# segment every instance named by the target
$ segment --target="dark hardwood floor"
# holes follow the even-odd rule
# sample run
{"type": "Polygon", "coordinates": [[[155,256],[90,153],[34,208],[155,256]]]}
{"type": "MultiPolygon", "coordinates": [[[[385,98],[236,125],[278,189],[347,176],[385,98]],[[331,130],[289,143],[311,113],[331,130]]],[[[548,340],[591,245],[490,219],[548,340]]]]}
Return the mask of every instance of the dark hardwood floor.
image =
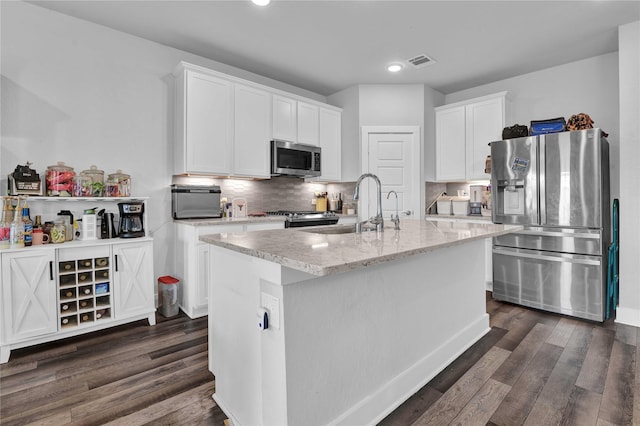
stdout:
{"type": "MultiPolygon", "coordinates": [[[[382,421],[380,425],[627,425],[640,424],[640,401],[633,396],[640,391],[640,374],[637,370],[639,329],[607,321],[601,324],[550,314],[494,301],[488,297],[487,309],[491,317],[491,331],[419,391],[382,421]]],[[[158,317],[158,324],[151,328],[143,321],[60,341],[13,351],[9,362],[0,367],[0,425],[44,424],[57,425],[222,425],[226,417],[211,398],[215,385],[214,378],[207,368],[207,318],[192,320],[182,314],[172,319],[158,317]]]]}

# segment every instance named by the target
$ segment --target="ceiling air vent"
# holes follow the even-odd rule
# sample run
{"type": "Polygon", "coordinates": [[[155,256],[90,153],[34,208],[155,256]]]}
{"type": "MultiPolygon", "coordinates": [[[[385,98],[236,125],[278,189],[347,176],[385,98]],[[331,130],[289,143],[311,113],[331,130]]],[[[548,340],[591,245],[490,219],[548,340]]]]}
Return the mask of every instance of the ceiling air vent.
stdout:
{"type": "Polygon", "coordinates": [[[421,68],[436,62],[435,60],[427,56],[427,55],[422,54],[417,56],[416,56],[407,60],[410,64],[411,64],[416,68],[421,68]]]}

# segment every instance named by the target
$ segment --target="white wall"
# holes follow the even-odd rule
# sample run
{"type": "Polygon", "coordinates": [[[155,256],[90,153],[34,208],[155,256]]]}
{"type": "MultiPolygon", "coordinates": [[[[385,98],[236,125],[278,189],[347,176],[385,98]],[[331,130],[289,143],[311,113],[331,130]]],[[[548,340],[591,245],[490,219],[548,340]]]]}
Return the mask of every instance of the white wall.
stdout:
{"type": "Polygon", "coordinates": [[[419,125],[422,129],[424,125],[424,85],[418,84],[388,85],[372,85],[360,85],[360,99],[359,105],[361,126],[378,125],[382,126],[389,125],[419,125]]]}
{"type": "Polygon", "coordinates": [[[568,119],[571,115],[583,112],[589,114],[595,122],[595,126],[600,127],[609,134],[610,153],[611,199],[619,197],[619,139],[619,118],[618,101],[619,97],[618,80],[618,54],[615,52],[499,81],[446,95],[446,104],[507,90],[511,105],[511,124],[516,123],[528,125],[531,120],[553,118],[562,116],[568,119]]]}
{"type": "Polygon", "coordinates": [[[321,101],[326,101],[325,97],[219,63],[23,2],[3,2],[1,8],[2,138],[0,144],[0,185],[2,193],[6,193],[6,176],[18,165],[30,161],[42,177],[47,166],[62,160],[79,172],[94,164],[109,174],[119,169],[132,175],[134,196],[149,196],[147,226],[153,233],[154,240],[155,276],[173,273],[173,257],[169,250],[173,237],[171,222],[169,185],[172,173],[172,123],[173,107],[171,73],[179,61],[183,60],[321,101]]]}
{"type": "Polygon", "coordinates": [[[640,327],[640,188],[640,168],[637,163],[640,158],[640,21],[619,27],[620,119],[620,235],[619,239],[620,249],[619,255],[620,265],[619,274],[620,300],[616,321],[640,327]]]}

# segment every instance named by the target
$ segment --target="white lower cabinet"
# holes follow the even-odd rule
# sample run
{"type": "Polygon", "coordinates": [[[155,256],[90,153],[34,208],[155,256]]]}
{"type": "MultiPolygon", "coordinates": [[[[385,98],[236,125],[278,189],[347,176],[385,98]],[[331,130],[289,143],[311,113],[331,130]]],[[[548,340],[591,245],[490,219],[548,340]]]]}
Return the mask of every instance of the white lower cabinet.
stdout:
{"type": "Polygon", "coordinates": [[[114,304],[116,317],[126,317],[144,314],[149,312],[150,307],[154,307],[154,287],[152,242],[142,242],[140,243],[116,244],[112,246],[114,262],[113,284],[116,289],[114,304]]]}
{"type": "Polygon", "coordinates": [[[209,282],[209,244],[200,241],[199,237],[203,235],[223,233],[242,232],[249,232],[263,230],[280,229],[284,228],[284,221],[277,220],[275,221],[235,223],[232,222],[210,225],[191,224],[187,221],[175,222],[177,239],[176,258],[176,276],[180,281],[179,307],[191,318],[197,318],[207,315],[209,300],[208,294],[209,282]]]}
{"type": "Polygon", "coordinates": [[[16,250],[4,250],[0,253],[2,269],[0,287],[2,322],[0,329],[0,363],[7,363],[11,350],[90,332],[146,318],[151,326],[155,324],[155,314],[152,239],[145,237],[131,240],[119,239],[90,242],[74,242],[57,245],[46,245],[16,250]]]}
{"type": "Polygon", "coordinates": [[[31,338],[51,334],[57,332],[57,303],[55,279],[53,270],[55,262],[55,254],[53,250],[35,252],[25,251],[2,254],[2,326],[0,330],[0,342],[2,346],[2,362],[7,362],[9,355],[9,348],[5,351],[5,345],[27,340],[31,338]]]}

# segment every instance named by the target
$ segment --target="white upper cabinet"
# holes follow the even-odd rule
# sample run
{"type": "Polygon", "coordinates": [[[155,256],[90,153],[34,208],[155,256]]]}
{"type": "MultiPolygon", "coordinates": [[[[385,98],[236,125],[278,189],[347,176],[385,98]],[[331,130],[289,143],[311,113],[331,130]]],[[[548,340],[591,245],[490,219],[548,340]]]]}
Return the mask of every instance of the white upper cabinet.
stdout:
{"type": "Polygon", "coordinates": [[[322,174],[319,180],[332,181],[340,181],[341,177],[341,112],[324,108],[319,108],[319,144],[321,148],[321,168],[322,174]]]}
{"type": "Polygon", "coordinates": [[[319,145],[319,107],[317,106],[302,102],[297,102],[297,114],[298,118],[297,123],[297,142],[299,143],[317,146],[319,145]]]}
{"type": "Polygon", "coordinates": [[[466,173],[465,161],[466,155],[466,143],[465,106],[460,106],[436,111],[436,179],[441,181],[456,180],[464,180],[466,173]]]}
{"type": "Polygon", "coordinates": [[[273,95],[273,139],[277,139],[295,142],[297,141],[297,104],[296,100],[277,95],[273,95]]]}
{"type": "Polygon", "coordinates": [[[443,106],[436,108],[436,181],[487,180],[491,177],[484,172],[486,158],[490,153],[489,143],[501,139],[501,133],[507,121],[507,91],[496,94],[443,106]]]}
{"type": "Polygon", "coordinates": [[[253,87],[236,84],[234,88],[234,162],[233,175],[270,178],[270,167],[269,160],[270,156],[271,110],[272,106],[270,93],[253,87]]]}
{"type": "Polygon", "coordinates": [[[310,99],[304,98],[252,82],[187,63],[181,62],[176,68],[174,75],[176,79],[176,121],[175,174],[199,174],[219,176],[265,178],[270,178],[270,140],[277,139],[323,147],[323,156],[329,160],[322,163],[324,179],[324,167],[328,165],[327,180],[338,180],[340,175],[340,109],[310,99]]]}
{"type": "Polygon", "coordinates": [[[502,131],[506,124],[505,116],[506,112],[505,101],[505,96],[500,96],[495,98],[473,103],[467,106],[466,111],[466,137],[467,141],[466,146],[466,176],[468,180],[479,179],[490,179],[490,174],[485,174],[485,161],[487,156],[490,155],[490,147],[488,143],[502,139],[502,131]]]}
{"type": "Polygon", "coordinates": [[[176,173],[230,174],[232,170],[232,140],[233,136],[232,127],[232,101],[233,87],[231,82],[217,77],[185,69],[178,77],[176,82],[177,86],[176,130],[178,142],[176,146],[176,173]]]}

